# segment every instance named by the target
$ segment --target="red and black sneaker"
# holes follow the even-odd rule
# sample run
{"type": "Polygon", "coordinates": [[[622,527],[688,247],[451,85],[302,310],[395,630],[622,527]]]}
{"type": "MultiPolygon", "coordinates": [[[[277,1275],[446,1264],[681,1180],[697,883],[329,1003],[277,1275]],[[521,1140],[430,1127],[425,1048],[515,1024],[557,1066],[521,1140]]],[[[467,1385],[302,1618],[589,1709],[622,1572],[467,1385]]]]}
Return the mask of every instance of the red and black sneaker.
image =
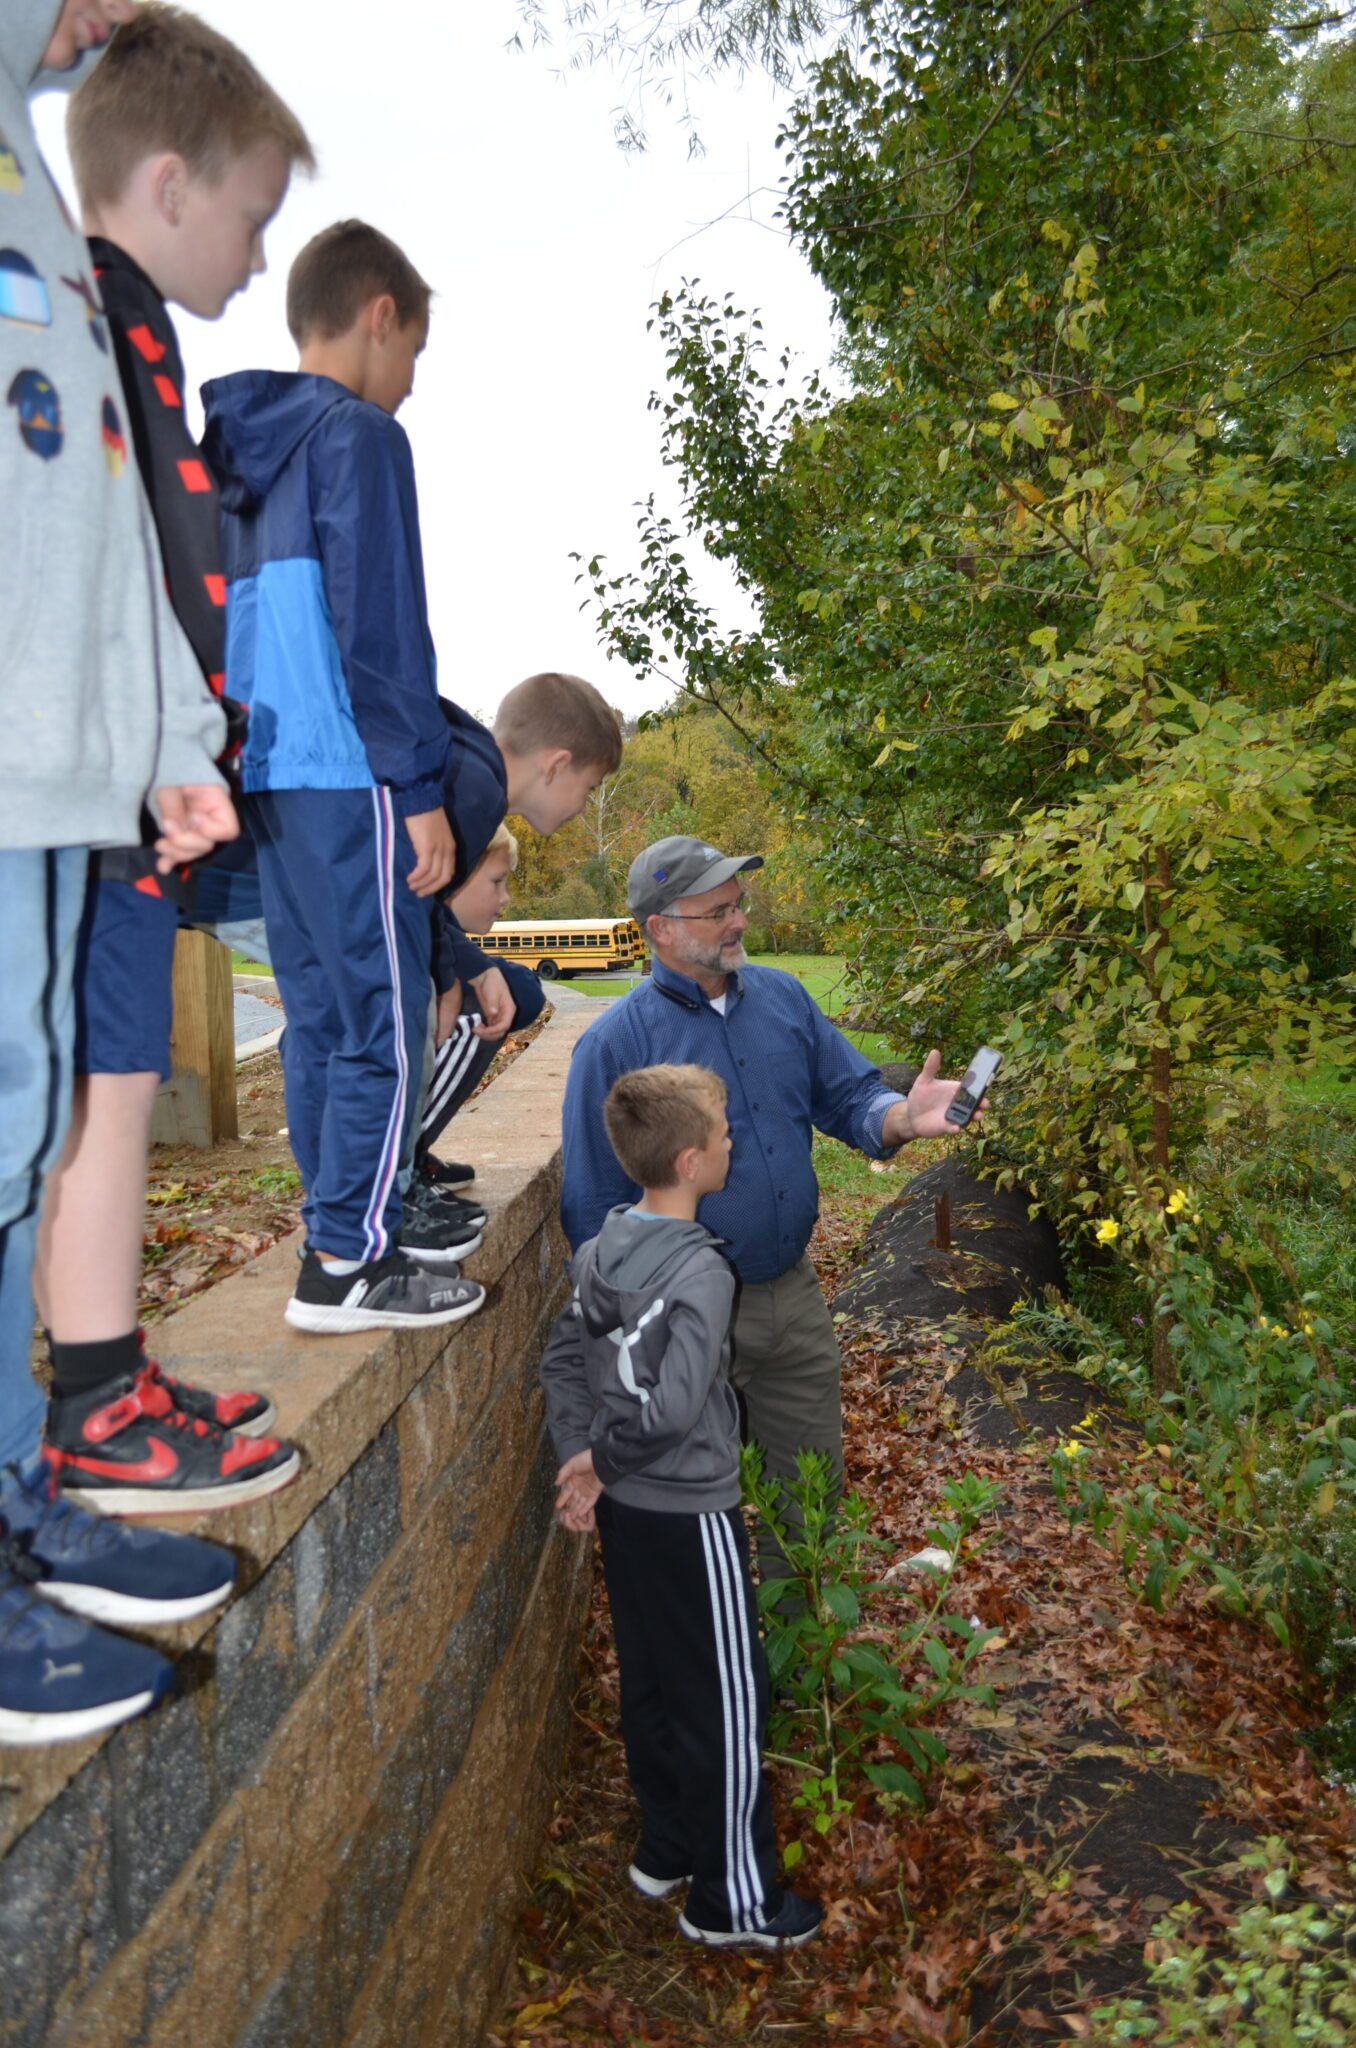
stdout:
{"type": "MultiPolygon", "coordinates": [[[[276,1407],[266,1395],[252,1391],[217,1392],[193,1386],[168,1373],[154,1359],[146,1359],[145,1368],[156,1382],[166,1389],[174,1406],[192,1418],[214,1424],[217,1428],[233,1430],[239,1435],[255,1437],[265,1435],[276,1416],[276,1407]]],[[[144,1356],[144,1334],[138,1330],[138,1343],[144,1356]]]]}
{"type": "Polygon", "coordinates": [[[238,1505],[279,1490],[295,1477],[301,1463],[296,1449],[286,1441],[228,1431],[175,1405],[164,1379],[149,1364],[132,1377],[121,1377],[90,1392],[49,1400],[46,1448],[60,1487],[84,1504],[116,1515],[198,1513],[238,1505]]]}

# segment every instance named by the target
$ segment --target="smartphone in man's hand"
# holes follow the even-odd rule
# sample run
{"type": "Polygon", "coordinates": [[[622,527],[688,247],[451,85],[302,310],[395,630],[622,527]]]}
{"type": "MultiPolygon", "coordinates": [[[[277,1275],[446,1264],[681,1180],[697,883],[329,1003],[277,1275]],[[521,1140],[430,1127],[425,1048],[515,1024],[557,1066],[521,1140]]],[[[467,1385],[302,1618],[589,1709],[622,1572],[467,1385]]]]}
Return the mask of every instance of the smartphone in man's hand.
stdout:
{"type": "Polygon", "coordinates": [[[982,1045],[975,1054],[966,1072],[961,1085],[945,1113],[945,1121],[957,1129],[966,1127],[979,1106],[1002,1063],[1002,1054],[987,1045],[982,1045]]]}

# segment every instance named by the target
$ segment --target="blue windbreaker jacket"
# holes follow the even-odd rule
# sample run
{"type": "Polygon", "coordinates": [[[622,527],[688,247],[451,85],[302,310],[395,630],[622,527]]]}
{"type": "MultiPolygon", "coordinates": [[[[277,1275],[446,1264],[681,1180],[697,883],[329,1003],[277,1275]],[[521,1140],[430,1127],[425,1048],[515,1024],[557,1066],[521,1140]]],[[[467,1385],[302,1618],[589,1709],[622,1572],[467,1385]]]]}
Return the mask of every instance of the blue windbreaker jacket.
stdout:
{"type": "Polygon", "coordinates": [[[247,371],[211,382],[202,389],[208,420],[202,449],[221,487],[227,581],[227,668],[232,694],[249,705],[249,733],[241,760],[244,791],[389,787],[402,817],[428,811],[443,803],[451,733],[437,693],[435,655],[428,624],[413,463],[408,439],[394,418],[325,376],[247,371]]]}

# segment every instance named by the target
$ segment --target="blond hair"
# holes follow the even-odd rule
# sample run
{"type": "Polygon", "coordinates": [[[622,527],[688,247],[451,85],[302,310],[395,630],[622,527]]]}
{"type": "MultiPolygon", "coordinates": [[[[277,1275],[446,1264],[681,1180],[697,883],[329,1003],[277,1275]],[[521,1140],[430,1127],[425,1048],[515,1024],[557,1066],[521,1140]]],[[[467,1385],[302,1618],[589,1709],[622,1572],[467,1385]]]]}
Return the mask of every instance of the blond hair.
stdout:
{"type": "Polygon", "coordinates": [[[677,1184],[676,1160],[688,1148],[702,1149],[709,1143],[716,1116],[726,1103],[726,1088],[719,1075],[697,1064],[661,1064],[625,1072],[613,1085],[603,1105],[604,1124],[615,1154],[628,1176],[643,1188],[666,1188],[677,1184]]]}
{"type": "Polygon", "coordinates": [[[523,756],[542,748],[566,749],[575,768],[600,767],[606,775],[616,772],[622,757],[622,736],[619,718],[594,686],[576,675],[545,671],[528,678],[509,691],[499,705],[493,725],[494,736],[505,753],[523,756]]]}
{"type": "Polygon", "coordinates": [[[158,0],[145,0],[131,21],[118,28],[102,61],[69,101],[66,132],[81,207],[93,211],[120,198],[138,164],[159,151],[181,156],[191,174],[216,182],[239,157],[261,143],[276,143],[292,167],[316,168],[312,145],[295,115],[238,47],[191,13],[158,0]]]}
{"type": "Polygon", "coordinates": [[[519,857],[519,847],[517,839],[506,823],[501,822],[492,836],[480,861],[476,864],[477,868],[495,852],[508,851],[511,872],[517,869],[519,857]]]}

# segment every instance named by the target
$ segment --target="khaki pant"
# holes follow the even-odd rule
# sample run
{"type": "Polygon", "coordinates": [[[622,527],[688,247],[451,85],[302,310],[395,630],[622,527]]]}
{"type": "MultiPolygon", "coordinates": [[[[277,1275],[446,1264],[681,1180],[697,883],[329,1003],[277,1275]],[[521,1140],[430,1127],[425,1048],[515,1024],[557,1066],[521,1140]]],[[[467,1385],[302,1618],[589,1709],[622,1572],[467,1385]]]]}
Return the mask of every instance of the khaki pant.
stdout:
{"type": "MultiPolygon", "coordinates": [[[[841,1490],[843,1455],[839,1350],[833,1322],[808,1255],[788,1271],[771,1282],[741,1288],[733,1328],[730,1379],[745,1403],[749,1437],[764,1453],[765,1470],[784,1479],[796,1477],[796,1453],[803,1448],[827,1453],[841,1490]]],[[[762,1576],[788,1576],[788,1567],[769,1531],[758,1537],[762,1576]]],[[[783,1509],[792,1524],[798,1518],[789,1499],[783,1509]]]]}

